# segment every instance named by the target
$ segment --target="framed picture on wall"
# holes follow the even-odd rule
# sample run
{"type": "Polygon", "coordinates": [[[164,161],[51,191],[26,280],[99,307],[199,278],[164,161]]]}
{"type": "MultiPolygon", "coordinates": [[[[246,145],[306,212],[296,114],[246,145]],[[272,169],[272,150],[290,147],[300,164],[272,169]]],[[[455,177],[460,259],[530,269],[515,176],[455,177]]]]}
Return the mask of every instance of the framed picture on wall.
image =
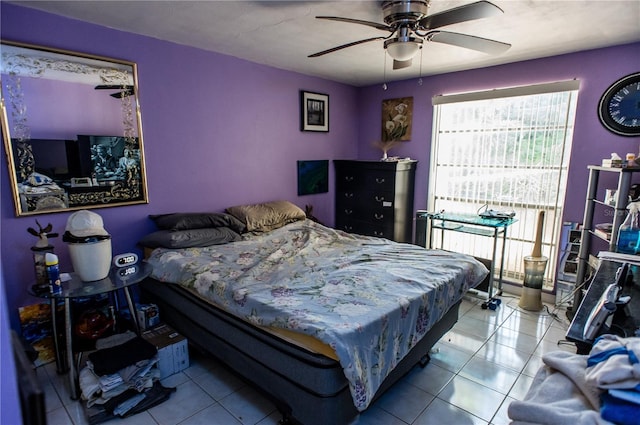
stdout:
{"type": "Polygon", "coordinates": [[[403,97],[405,98],[389,99],[383,100],[382,105],[382,142],[397,141],[409,141],[411,139],[413,104],[413,97],[403,97]]]}
{"type": "Polygon", "coordinates": [[[328,192],[328,160],[310,160],[302,161],[298,160],[297,163],[298,189],[298,196],[311,194],[324,193],[328,192]]]}
{"type": "Polygon", "coordinates": [[[302,91],[300,92],[301,106],[301,131],[328,132],[329,130],[329,96],[324,94],[302,91]]]}

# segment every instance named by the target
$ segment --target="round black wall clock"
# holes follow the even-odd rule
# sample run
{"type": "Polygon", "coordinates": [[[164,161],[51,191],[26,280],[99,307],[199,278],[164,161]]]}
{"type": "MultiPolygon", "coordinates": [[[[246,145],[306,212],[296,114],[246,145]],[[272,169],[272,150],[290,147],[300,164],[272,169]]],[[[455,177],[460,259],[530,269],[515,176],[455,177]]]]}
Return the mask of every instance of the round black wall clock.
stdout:
{"type": "Polygon", "coordinates": [[[616,134],[624,136],[640,136],[640,71],[626,76],[613,83],[604,93],[599,102],[598,113],[601,122],[608,130],[616,134]]]}

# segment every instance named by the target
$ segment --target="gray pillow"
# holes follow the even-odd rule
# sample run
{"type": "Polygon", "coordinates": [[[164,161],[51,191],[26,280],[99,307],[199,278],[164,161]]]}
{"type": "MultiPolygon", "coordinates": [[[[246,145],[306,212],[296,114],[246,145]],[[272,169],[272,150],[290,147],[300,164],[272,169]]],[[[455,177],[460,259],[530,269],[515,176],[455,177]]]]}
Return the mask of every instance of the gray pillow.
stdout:
{"type": "Polygon", "coordinates": [[[159,229],[166,230],[185,230],[207,228],[228,227],[238,233],[243,233],[247,230],[245,224],[232,215],[226,213],[210,212],[202,213],[177,213],[154,215],[149,216],[156,224],[159,229]]]}
{"type": "Polygon", "coordinates": [[[217,227],[215,228],[205,228],[173,231],[169,230],[160,230],[149,234],[145,236],[138,242],[141,246],[149,248],[157,248],[159,247],[171,249],[198,247],[204,247],[214,245],[218,245],[241,240],[241,236],[233,230],[227,227],[217,227]]]}

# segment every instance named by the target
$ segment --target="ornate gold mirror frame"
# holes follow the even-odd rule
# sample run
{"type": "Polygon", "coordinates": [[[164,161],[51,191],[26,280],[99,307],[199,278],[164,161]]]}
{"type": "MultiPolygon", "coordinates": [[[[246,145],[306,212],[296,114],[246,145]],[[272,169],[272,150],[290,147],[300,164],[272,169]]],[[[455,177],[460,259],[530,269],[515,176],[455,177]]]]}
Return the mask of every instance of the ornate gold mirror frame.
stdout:
{"type": "Polygon", "coordinates": [[[83,209],[148,203],[141,119],[138,92],[137,66],[133,62],[1,40],[1,77],[0,118],[16,215],[20,216],[83,209]]]}

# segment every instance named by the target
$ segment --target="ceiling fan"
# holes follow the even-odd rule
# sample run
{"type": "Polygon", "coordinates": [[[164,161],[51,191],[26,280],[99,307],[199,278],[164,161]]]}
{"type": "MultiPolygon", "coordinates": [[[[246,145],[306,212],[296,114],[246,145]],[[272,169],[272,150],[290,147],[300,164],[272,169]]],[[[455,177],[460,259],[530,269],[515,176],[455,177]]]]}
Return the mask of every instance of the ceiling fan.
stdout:
{"type": "Polygon", "coordinates": [[[134,85],[99,85],[94,87],[94,89],[99,90],[121,90],[110,94],[111,97],[117,98],[121,98],[130,96],[134,94],[134,85]]]}
{"type": "Polygon", "coordinates": [[[317,57],[353,46],[377,40],[384,40],[384,48],[394,60],[392,69],[401,69],[411,66],[413,57],[422,48],[424,41],[437,42],[466,48],[490,54],[502,53],[512,46],[510,44],[470,35],[453,32],[439,30],[439,28],[457,23],[500,15],[504,11],[495,5],[487,1],[480,1],[433,14],[427,15],[430,0],[390,0],[381,3],[385,24],[349,18],[329,16],[319,16],[315,18],[359,24],[372,27],[384,31],[389,31],[389,35],[369,38],[334,47],[308,56],[317,57]]]}

